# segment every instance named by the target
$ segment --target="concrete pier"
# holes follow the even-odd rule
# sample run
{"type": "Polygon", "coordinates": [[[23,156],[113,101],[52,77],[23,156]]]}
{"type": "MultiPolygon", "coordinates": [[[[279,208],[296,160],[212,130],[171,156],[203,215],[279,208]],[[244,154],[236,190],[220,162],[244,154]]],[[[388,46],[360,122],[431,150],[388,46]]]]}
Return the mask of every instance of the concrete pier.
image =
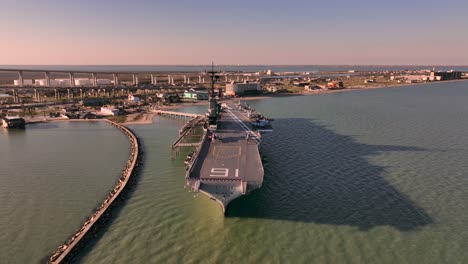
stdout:
{"type": "Polygon", "coordinates": [[[203,115],[190,113],[176,112],[172,111],[154,110],[153,112],[158,114],[161,115],[173,116],[186,117],[190,118],[203,117],[203,115]]]}

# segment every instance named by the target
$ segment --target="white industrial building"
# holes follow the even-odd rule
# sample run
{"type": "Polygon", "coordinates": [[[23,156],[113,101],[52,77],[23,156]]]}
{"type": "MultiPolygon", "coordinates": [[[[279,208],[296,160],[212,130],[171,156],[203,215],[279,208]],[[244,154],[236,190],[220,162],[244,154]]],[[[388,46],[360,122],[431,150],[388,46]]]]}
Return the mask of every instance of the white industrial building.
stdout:
{"type": "Polygon", "coordinates": [[[250,82],[238,83],[232,82],[228,84],[226,84],[226,90],[225,94],[230,96],[241,95],[257,94],[261,92],[261,88],[260,83],[254,82],[250,82]]]}
{"type": "MultiPolygon", "coordinates": [[[[23,82],[24,86],[43,86],[43,87],[47,86],[47,80],[45,79],[38,79],[34,80],[30,79],[24,79],[23,82]]],[[[66,87],[70,86],[70,80],[71,79],[68,78],[64,79],[50,79],[50,87],[59,87],[61,86],[66,87]]],[[[75,86],[82,86],[84,87],[93,85],[92,79],[88,78],[75,78],[74,81],[75,86]]],[[[97,79],[96,81],[97,85],[110,85],[114,82],[108,79],[97,79]]],[[[20,86],[20,80],[14,80],[14,86],[20,86]]]]}
{"type": "Polygon", "coordinates": [[[91,79],[87,78],[75,78],[75,80],[74,78],[75,86],[90,86],[92,83],[91,79]]]}
{"type": "MultiPolygon", "coordinates": [[[[47,86],[47,80],[45,79],[36,79],[34,85],[37,86],[47,86]]],[[[59,86],[60,84],[60,82],[54,79],[50,79],[50,86],[59,86]]]]}
{"type": "Polygon", "coordinates": [[[105,115],[119,115],[120,111],[120,110],[115,108],[109,107],[101,107],[101,113],[105,115]]]}
{"type": "MultiPolygon", "coordinates": [[[[33,84],[33,80],[29,79],[24,79],[26,80],[23,80],[24,85],[27,86],[32,86],[33,84]]],[[[14,80],[14,85],[16,86],[20,86],[20,80],[14,80]]]]}
{"type": "Polygon", "coordinates": [[[57,81],[57,86],[70,86],[70,79],[55,79],[56,83],[57,81]]]}

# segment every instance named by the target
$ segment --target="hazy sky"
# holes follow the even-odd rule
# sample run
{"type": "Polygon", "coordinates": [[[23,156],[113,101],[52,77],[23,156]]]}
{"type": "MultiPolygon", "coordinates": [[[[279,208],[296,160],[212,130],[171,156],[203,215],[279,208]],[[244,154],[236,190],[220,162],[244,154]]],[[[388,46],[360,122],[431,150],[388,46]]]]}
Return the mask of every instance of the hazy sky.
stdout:
{"type": "Polygon", "coordinates": [[[468,64],[468,0],[427,1],[397,0],[388,1],[372,0],[352,0],[347,1],[329,0],[286,0],[282,1],[246,0],[80,0],[0,0],[0,64],[198,64],[208,64],[213,60],[218,64],[451,64],[468,64]]]}

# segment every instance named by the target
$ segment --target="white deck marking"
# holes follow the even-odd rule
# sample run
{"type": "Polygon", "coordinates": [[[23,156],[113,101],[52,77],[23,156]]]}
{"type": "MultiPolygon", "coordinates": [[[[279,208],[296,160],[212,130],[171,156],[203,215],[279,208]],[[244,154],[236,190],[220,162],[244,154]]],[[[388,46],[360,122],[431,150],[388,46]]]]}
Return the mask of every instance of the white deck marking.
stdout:
{"type": "Polygon", "coordinates": [[[211,171],[210,177],[228,177],[229,171],[229,169],[225,168],[212,168],[211,171]]]}

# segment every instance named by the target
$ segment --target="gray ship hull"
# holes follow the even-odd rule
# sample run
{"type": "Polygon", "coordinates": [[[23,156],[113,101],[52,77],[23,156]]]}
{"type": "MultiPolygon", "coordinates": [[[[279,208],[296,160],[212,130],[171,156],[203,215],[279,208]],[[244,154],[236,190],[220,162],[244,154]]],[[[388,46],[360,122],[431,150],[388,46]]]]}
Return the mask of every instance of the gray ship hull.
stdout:
{"type": "Polygon", "coordinates": [[[187,184],[191,186],[194,191],[198,191],[207,195],[212,199],[219,203],[224,211],[231,201],[256,189],[261,187],[263,182],[264,172],[263,166],[258,148],[260,143],[260,134],[255,132],[248,118],[243,111],[231,107],[221,114],[216,131],[208,131],[204,136],[203,142],[199,148],[192,164],[190,165],[186,176],[187,184]]]}

